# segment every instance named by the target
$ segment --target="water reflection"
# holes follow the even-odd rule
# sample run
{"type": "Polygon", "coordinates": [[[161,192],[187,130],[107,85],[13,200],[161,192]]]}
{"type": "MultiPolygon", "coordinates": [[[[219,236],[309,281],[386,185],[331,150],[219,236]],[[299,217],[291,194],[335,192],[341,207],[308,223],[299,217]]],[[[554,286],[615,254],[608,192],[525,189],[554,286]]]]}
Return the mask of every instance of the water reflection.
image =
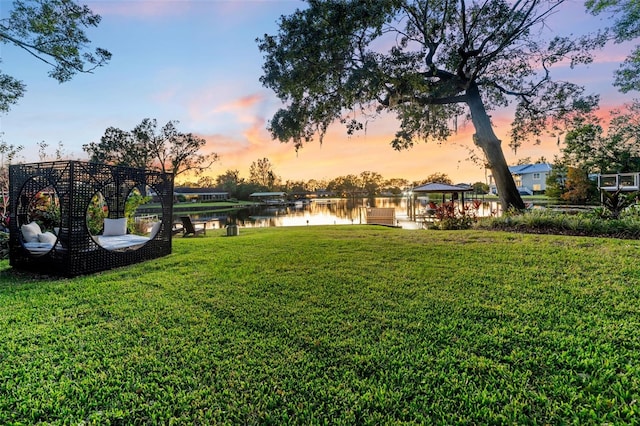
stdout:
{"type": "Polygon", "coordinates": [[[366,207],[366,200],[356,199],[324,199],[301,203],[297,203],[289,206],[267,207],[239,212],[236,218],[237,223],[244,227],[300,226],[358,224],[365,223],[366,219],[362,207],[366,207]]]}
{"type": "MultiPolygon", "coordinates": [[[[192,215],[192,219],[209,222],[208,228],[223,228],[227,223],[234,221],[240,226],[245,228],[258,227],[268,227],[366,224],[366,207],[375,207],[394,208],[399,225],[406,228],[419,227],[413,219],[421,214],[428,204],[428,200],[417,199],[413,205],[405,197],[380,197],[373,199],[319,199],[282,206],[265,206],[242,210],[229,216],[225,214],[215,215],[192,215]],[[410,208],[414,209],[413,215],[410,208]]],[[[477,212],[477,216],[488,216],[497,213],[497,202],[481,202],[477,212]]]]}

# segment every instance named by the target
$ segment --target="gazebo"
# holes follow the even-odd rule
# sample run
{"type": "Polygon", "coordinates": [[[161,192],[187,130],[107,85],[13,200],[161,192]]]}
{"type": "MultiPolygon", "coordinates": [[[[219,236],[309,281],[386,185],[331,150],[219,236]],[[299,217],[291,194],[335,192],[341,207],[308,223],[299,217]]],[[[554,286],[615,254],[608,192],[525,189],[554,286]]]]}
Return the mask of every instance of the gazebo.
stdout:
{"type": "Polygon", "coordinates": [[[410,217],[415,219],[415,212],[414,208],[415,202],[415,197],[420,194],[442,194],[442,203],[446,202],[446,198],[447,194],[451,194],[451,199],[458,199],[457,193],[461,194],[460,201],[464,205],[464,193],[473,191],[473,187],[461,184],[455,185],[437,182],[430,182],[412,189],[412,194],[410,212],[410,217]]]}
{"type": "Polygon", "coordinates": [[[14,268],[56,275],[75,276],[127,265],[171,254],[173,194],[173,174],[141,169],[77,161],[56,161],[49,162],[12,165],[9,170],[10,194],[9,226],[10,232],[10,263],[14,268]],[[155,219],[140,223],[135,222],[128,203],[129,198],[136,195],[142,197],[151,197],[160,204],[159,213],[155,219]],[[133,232],[132,227],[140,228],[133,232]]]}

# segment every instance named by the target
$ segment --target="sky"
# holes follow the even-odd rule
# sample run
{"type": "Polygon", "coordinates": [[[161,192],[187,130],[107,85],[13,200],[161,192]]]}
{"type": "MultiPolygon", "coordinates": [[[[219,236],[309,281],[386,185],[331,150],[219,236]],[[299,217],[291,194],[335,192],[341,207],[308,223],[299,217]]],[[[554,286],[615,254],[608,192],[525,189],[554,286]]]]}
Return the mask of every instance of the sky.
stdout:
{"type": "MultiPolygon", "coordinates": [[[[20,161],[38,161],[38,142],[45,141],[52,156],[57,143],[62,143],[67,159],[87,159],[81,145],[99,141],[108,126],[130,131],[145,118],[156,118],[160,126],[174,119],[180,132],[197,134],[208,142],[203,151],[217,153],[220,157],[207,174],[213,177],[237,169],[241,177],[248,178],[250,163],[268,157],[276,175],[285,180],[329,179],[373,170],[386,178],[402,178],[419,182],[434,173],[445,173],[455,182],[486,182],[488,172],[477,162],[473,162],[472,126],[460,123],[457,134],[444,143],[418,142],[409,150],[397,152],[389,144],[397,128],[395,119],[388,117],[369,123],[367,131],[348,138],[345,129],[338,124],[331,126],[321,145],[317,140],[296,152],[293,146],[272,139],[267,129],[268,121],[282,105],[274,93],[259,83],[264,59],[255,39],[278,31],[278,18],[306,5],[298,0],[88,0],[83,2],[102,17],[100,26],[86,30],[93,46],[105,48],[114,54],[110,63],[91,74],[76,75],[71,81],[61,84],[46,75],[50,68],[24,51],[8,45],[0,45],[1,70],[25,82],[28,91],[9,112],[0,116],[0,136],[6,143],[25,146],[20,161]]],[[[613,72],[629,51],[629,46],[609,46],[599,54],[594,64],[574,70],[559,68],[557,76],[585,85],[588,92],[599,93],[603,111],[632,100],[633,95],[622,95],[611,86],[613,72]]],[[[509,165],[529,156],[533,161],[543,156],[549,160],[560,153],[556,138],[545,138],[541,144],[526,143],[515,153],[509,149],[507,136],[512,116],[509,111],[496,112],[492,116],[496,133],[500,136],[509,165]]],[[[604,26],[606,18],[586,15],[582,1],[573,1],[548,22],[548,31],[559,34],[577,34],[604,26]]],[[[0,18],[6,17],[12,6],[12,0],[0,0],[0,18]]]]}

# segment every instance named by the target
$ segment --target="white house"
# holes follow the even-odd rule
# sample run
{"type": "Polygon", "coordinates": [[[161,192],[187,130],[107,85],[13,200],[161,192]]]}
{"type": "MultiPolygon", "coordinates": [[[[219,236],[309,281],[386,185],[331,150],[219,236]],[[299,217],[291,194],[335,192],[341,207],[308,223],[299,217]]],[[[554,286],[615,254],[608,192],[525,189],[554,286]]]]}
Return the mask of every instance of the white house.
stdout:
{"type": "MultiPolygon", "coordinates": [[[[546,189],[546,180],[552,169],[552,165],[548,163],[539,163],[537,164],[531,164],[511,166],[509,168],[517,188],[520,191],[521,195],[543,194],[546,189]]],[[[497,189],[494,181],[490,174],[489,179],[490,192],[493,194],[497,194],[497,189]]]]}

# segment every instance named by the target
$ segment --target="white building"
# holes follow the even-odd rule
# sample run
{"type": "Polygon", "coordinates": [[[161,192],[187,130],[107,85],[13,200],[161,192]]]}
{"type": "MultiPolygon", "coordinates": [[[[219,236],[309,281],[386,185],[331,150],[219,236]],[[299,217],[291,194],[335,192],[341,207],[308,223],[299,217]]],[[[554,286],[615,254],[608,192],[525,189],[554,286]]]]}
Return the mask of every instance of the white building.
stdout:
{"type": "MultiPolygon", "coordinates": [[[[516,186],[522,195],[531,195],[544,193],[546,189],[546,180],[552,169],[552,165],[547,163],[540,163],[536,164],[531,164],[510,166],[509,169],[516,185],[516,186]]],[[[490,174],[489,179],[490,192],[493,194],[497,194],[497,189],[494,181],[490,174]]]]}

